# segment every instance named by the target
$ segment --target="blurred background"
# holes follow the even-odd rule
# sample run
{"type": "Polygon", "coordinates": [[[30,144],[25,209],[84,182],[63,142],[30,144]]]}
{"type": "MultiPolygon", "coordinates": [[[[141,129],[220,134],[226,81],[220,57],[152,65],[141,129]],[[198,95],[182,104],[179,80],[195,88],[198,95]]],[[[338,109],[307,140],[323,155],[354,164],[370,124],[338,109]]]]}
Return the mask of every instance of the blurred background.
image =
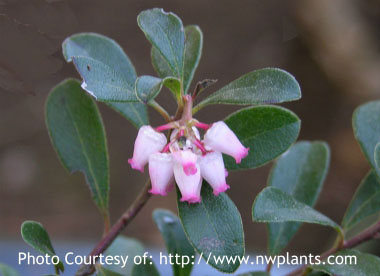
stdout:
{"type": "MultiPolygon", "coordinates": [[[[195,1],[69,0],[0,0],[0,249],[8,241],[20,242],[20,225],[25,220],[39,220],[48,230],[53,241],[70,242],[85,241],[92,245],[102,235],[102,222],[81,174],[69,175],[61,165],[50,143],[44,120],[44,102],[51,88],[66,77],[79,77],[72,65],[65,62],[61,52],[61,43],[67,36],[79,32],[97,32],[115,39],[123,48],[132,61],[139,75],[155,75],[150,60],[150,45],[136,23],[138,13],[146,8],[160,7],[178,14],[186,25],[198,24],[204,33],[204,51],[194,81],[215,77],[219,82],[203,94],[207,95],[247,72],[264,67],[279,67],[292,73],[300,84],[303,95],[302,100],[285,105],[298,115],[302,121],[300,140],[326,140],[331,148],[332,157],[329,173],[316,208],[339,223],[351,197],[369,168],[353,136],[351,118],[354,109],[363,102],[380,97],[380,2],[375,0],[307,0],[289,1],[261,0],[219,1],[199,0],[195,1]]],[[[131,169],[126,161],[132,155],[133,143],[137,133],[136,129],[117,113],[100,102],[99,106],[106,126],[110,156],[111,178],[110,207],[113,221],[123,212],[139,192],[147,176],[131,169]]],[[[228,180],[231,188],[228,192],[242,214],[248,252],[264,252],[266,245],[266,230],[264,226],[251,221],[251,205],[258,192],[265,187],[270,165],[242,173],[231,173],[228,180]]],[[[151,218],[152,210],[159,207],[176,211],[175,197],[173,192],[169,197],[154,196],[124,234],[142,240],[147,247],[163,247],[162,239],[151,218]]],[[[318,253],[326,249],[334,238],[332,230],[317,226],[305,225],[288,247],[289,251],[296,254],[318,253]]],[[[221,119],[238,108],[230,106],[212,106],[196,115],[201,121],[210,122],[221,119]]],[[[167,92],[160,95],[158,100],[173,113],[171,95],[167,92]]],[[[156,112],[149,110],[153,124],[163,123],[156,112]]],[[[372,244],[373,250],[380,245],[372,244]]]]}

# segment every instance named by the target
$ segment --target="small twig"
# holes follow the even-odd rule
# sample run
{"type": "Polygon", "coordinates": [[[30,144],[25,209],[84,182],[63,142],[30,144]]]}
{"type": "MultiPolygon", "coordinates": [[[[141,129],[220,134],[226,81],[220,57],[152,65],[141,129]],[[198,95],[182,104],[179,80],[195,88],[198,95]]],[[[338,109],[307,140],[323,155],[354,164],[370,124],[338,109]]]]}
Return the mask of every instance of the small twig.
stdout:
{"type": "MultiPolygon", "coordinates": [[[[110,230],[95,247],[91,252],[89,256],[94,256],[97,260],[99,255],[105,251],[111,244],[115,239],[125,228],[129,223],[139,212],[149,199],[151,195],[148,191],[149,191],[150,187],[150,180],[148,180],[143,189],[139,195],[126,212],[122,214],[118,221],[114,224],[110,230]]],[[[85,276],[92,275],[95,271],[94,263],[91,265],[81,266],[75,275],[78,276],[85,276]]]]}
{"type": "Polygon", "coordinates": [[[266,272],[269,273],[270,273],[271,269],[272,269],[273,263],[271,260],[267,265],[266,268],[266,272]]]}
{"type": "MultiPolygon", "coordinates": [[[[367,241],[377,237],[380,232],[380,221],[378,221],[378,222],[368,228],[355,236],[349,240],[344,242],[343,243],[340,247],[335,247],[327,251],[321,255],[321,260],[325,259],[329,256],[335,253],[340,250],[352,248],[367,241]]],[[[303,271],[308,267],[305,265],[303,265],[285,276],[295,276],[302,275],[303,271]]]]}
{"type": "Polygon", "coordinates": [[[104,236],[109,232],[111,225],[109,212],[107,211],[103,214],[104,228],[104,232],[103,234],[104,236]]]}

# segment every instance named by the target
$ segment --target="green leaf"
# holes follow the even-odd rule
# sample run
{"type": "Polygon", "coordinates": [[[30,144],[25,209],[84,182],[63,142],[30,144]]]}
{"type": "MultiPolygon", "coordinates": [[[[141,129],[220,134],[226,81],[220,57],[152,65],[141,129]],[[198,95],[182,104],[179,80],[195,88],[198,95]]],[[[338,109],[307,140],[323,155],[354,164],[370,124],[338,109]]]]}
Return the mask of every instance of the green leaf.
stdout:
{"type": "MultiPolygon", "coordinates": [[[[183,79],[184,89],[184,93],[187,93],[188,90],[201,57],[203,45],[203,35],[199,27],[194,25],[190,25],[185,28],[185,41],[184,64],[184,74],[183,79]]],[[[173,74],[168,64],[155,47],[152,47],[151,54],[152,63],[155,70],[161,78],[172,76],[173,74]]]]}
{"type": "Polygon", "coordinates": [[[242,274],[237,275],[239,276],[270,276],[270,274],[264,271],[257,271],[253,272],[250,272],[242,274]]]}
{"type": "Polygon", "coordinates": [[[9,266],[3,263],[0,263],[0,274],[3,276],[20,276],[20,275],[16,270],[9,266]]]}
{"type": "Polygon", "coordinates": [[[144,248],[140,242],[134,239],[123,236],[118,236],[108,249],[106,250],[105,255],[108,256],[122,256],[124,257],[129,256],[126,264],[123,268],[123,264],[115,265],[117,264],[110,265],[106,267],[113,271],[123,275],[130,275],[133,267],[133,260],[136,255],[142,256],[144,252],[144,248]]]}
{"type": "Polygon", "coordinates": [[[357,250],[346,249],[334,254],[335,257],[340,256],[338,260],[343,261],[347,258],[350,258],[346,260],[347,264],[329,264],[326,260],[323,264],[310,266],[316,270],[322,271],[330,275],[351,276],[365,276],[369,275],[374,276],[380,276],[380,259],[376,256],[369,254],[361,252],[357,250]],[[350,259],[352,263],[356,259],[355,263],[349,264],[350,259]]]}
{"type": "Polygon", "coordinates": [[[81,171],[85,175],[87,183],[92,193],[93,200],[105,217],[108,213],[109,181],[109,170],[108,153],[104,126],[96,104],[88,95],[81,90],[78,80],[69,79],[62,82],[52,89],[46,103],[46,122],[52,143],[56,151],[65,168],[72,173],[77,171],[81,171]]]}
{"type": "Polygon", "coordinates": [[[137,78],[135,85],[135,92],[138,99],[142,102],[146,104],[155,98],[161,91],[163,84],[175,93],[173,94],[178,95],[180,92],[180,81],[176,78],[171,77],[167,77],[163,79],[150,76],[141,76],[137,78]]]}
{"type": "MultiPolygon", "coordinates": [[[[128,83],[128,87],[133,90],[136,78],[137,78],[135,69],[130,60],[119,45],[113,40],[107,37],[94,33],[79,33],[69,37],[62,43],[63,54],[67,62],[71,62],[73,57],[80,56],[94,59],[111,68],[115,71],[119,73],[122,77],[128,83]]],[[[131,121],[134,126],[138,127],[149,124],[146,107],[145,105],[139,102],[107,102],[105,103],[114,109],[130,121],[131,121]]]]}
{"type": "Polygon", "coordinates": [[[186,276],[190,275],[193,265],[191,262],[193,261],[192,257],[195,253],[193,248],[189,242],[185,234],[179,218],[171,212],[167,210],[161,209],[156,209],[153,213],[153,218],[159,229],[164,239],[168,253],[174,256],[178,255],[181,256],[185,256],[189,257],[183,260],[189,260],[189,264],[184,266],[176,263],[172,266],[174,275],[177,276],[186,276]]]}
{"type": "Polygon", "coordinates": [[[104,267],[99,265],[99,266],[96,267],[97,273],[96,275],[99,276],[122,276],[122,275],[111,270],[109,270],[105,268],[104,267]]]}
{"type": "Polygon", "coordinates": [[[221,193],[218,197],[214,195],[211,188],[207,182],[203,181],[201,195],[203,200],[198,204],[189,204],[185,202],[180,202],[180,193],[177,189],[177,201],[180,218],[186,234],[193,247],[201,254],[204,259],[209,259],[207,263],[219,270],[223,272],[232,273],[239,267],[239,263],[225,262],[216,262],[216,258],[230,257],[235,256],[244,256],[244,233],[240,213],[229,197],[225,193],[221,193]]]}
{"type": "Polygon", "coordinates": [[[78,56],[76,57],[72,57],[73,63],[83,79],[82,88],[99,101],[112,102],[137,102],[138,100],[133,89],[125,78],[122,73],[116,71],[111,67],[95,59],[87,57],[78,56]]]}
{"type": "Polygon", "coordinates": [[[135,265],[133,268],[131,276],[160,276],[160,274],[153,262],[151,259],[148,263],[139,265],[135,265]]]}
{"type": "Polygon", "coordinates": [[[356,191],[349,205],[342,221],[342,225],[345,229],[349,229],[365,218],[376,213],[380,211],[380,183],[375,172],[371,170],[365,177],[356,191]]]}
{"type": "MultiPolygon", "coordinates": [[[[46,254],[52,257],[56,255],[55,251],[53,247],[48,234],[44,227],[40,223],[33,221],[25,221],[21,227],[21,234],[24,241],[33,248],[42,254],[46,254]]],[[[59,262],[56,266],[56,272],[64,271],[64,267],[62,262],[59,262]]]]}
{"type": "Polygon", "coordinates": [[[375,146],[379,143],[380,139],[380,101],[373,101],[362,105],[358,107],[355,111],[353,115],[353,123],[354,134],[364,154],[378,175],[380,177],[380,169],[376,166],[374,157],[375,155],[375,146]]]}
{"type": "Polygon", "coordinates": [[[118,102],[107,102],[106,104],[112,108],[128,120],[138,129],[142,126],[145,125],[149,125],[149,120],[147,110],[145,104],[140,103],[118,102]]]}
{"type": "Polygon", "coordinates": [[[296,140],[299,134],[301,121],[293,112],[281,107],[271,106],[258,106],[242,109],[232,114],[225,119],[225,122],[238,137],[244,146],[250,148],[249,155],[242,160],[241,164],[236,164],[234,159],[228,156],[225,157],[226,168],[230,170],[247,169],[255,168],[263,165],[269,162],[287,150],[296,140]]]}
{"type": "Polygon", "coordinates": [[[56,255],[47,232],[43,226],[39,223],[34,221],[26,221],[22,224],[21,229],[21,235],[25,242],[35,249],[41,253],[51,255],[49,256],[54,256],[56,255]]]}
{"type": "Polygon", "coordinates": [[[71,62],[73,57],[79,56],[92,58],[112,68],[113,70],[123,74],[125,79],[130,84],[134,84],[136,77],[135,69],[130,60],[123,50],[114,40],[102,35],[94,33],[79,33],[66,38],[62,45],[63,54],[67,62],[71,62]]]}
{"type": "Polygon", "coordinates": [[[251,72],[230,83],[214,93],[197,105],[194,109],[195,112],[208,105],[213,104],[224,104],[247,105],[269,104],[273,104],[297,100],[301,98],[301,93],[299,85],[295,78],[284,70],[273,68],[265,68],[251,72]]]}
{"type": "Polygon", "coordinates": [[[184,74],[183,79],[184,89],[184,93],[187,93],[189,89],[196,70],[199,64],[200,59],[202,54],[203,42],[203,34],[201,30],[198,26],[194,25],[190,25],[185,28],[185,42],[184,65],[184,74]]]}
{"type": "MultiPolygon", "coordinates": [[[[298,142],[278,159],[272,169],[268,182],[268,186],[275,187],[290,195],[298,201],[310,206],[314,206],[322,188],[328,169],[330,157],[329,149],[327,144],[323,142],[308,142],[298,142]]],[[[288,222],[283,223],[268,223],[268,253],[271,255],[277,255],[284,249],[293,237],[300,227],[300,223],[288,222]]]]}
{"type": "Polygon", "coordinates": [[[267,223],[288,222],[301,222],[318,224],[331,227],[337,231],[343,237],[343,232],[339,225],[324,215],[318,212],[309,206],[296,200],[291,196],[277,188],[273,187],[265,187],[256,198],[253,204],[252,215],[254,221],[267,223]]]}
{"type": "Polygon", "coordinates": [[[151,56],[152,64],[154,69],[157,73],[159,77],[164,78],[168,76],[172,76],[174,75],[171,70],[167,62],[161,55],[159,51],[153,46],[151,49],[151,56]]]}
{"type": "Polygon", "coordinates": [[[150,76],[141,76],[137,78],[135,85],[135,92],[138,99],[145,104],[152,100],[158,95],[162,88],[162,79],[150,76]]]}
{"type": "Polygon", "coordinates": [[[174,77],[182,78],[183,72],[184,50],[184,30],[183,25],[179,17],[172,13],[167,13],[163,11],[163,9],[156,8],[147,10],[140,13],[137,19],[140,28],[151,43],[158,51],[168,64],[174,77]]]}

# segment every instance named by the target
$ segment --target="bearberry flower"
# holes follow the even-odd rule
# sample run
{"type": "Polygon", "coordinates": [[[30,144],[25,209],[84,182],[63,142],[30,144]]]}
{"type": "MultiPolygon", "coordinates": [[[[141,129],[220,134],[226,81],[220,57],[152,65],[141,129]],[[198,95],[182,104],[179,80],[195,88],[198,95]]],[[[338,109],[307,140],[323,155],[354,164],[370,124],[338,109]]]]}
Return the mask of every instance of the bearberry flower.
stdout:
{"type": "Polygon", "coordinates": [[[162,153],[158,152],[150,155],[149,158],[149,176],[150,174],[152,188],[149,192],[153,194],[157,194],[165,196],[167,193],[173,186],[173,165],[172,158],[171,154],[167,153],[162,153]]]}
{"type": "Polygon", "coordinates": [[[203,178],[213,188],[213,192],[216,196],[230,188],[226,182],[226,178],[228,174],[225,168],[222,153],[235,157],[236,163],[240,163],[242,159],[248,155],[249,148],[245,148],[231,129],[222,121],[216,122],[211,125],[199,122],[191,117],[191,99],[185,97],[187,107],[185,104],[184,115],[180,120],[158,127],[154,129],[150,126],[144,126],[140,128],[135,143],[133,158],[129,160],[131,167],[137,170],[144,171],[144,166],[149,162],[149,173],[152,187],[149,192],[153,194],[166,195],[169,190],[173,187],[175,181],[182,196],[180,200],[190,203],[198,203],[202,200],[200,195],[203,178]],[[171,130],[168,142],[166,136],[161,132],[171,130]],[[204,129],[205,133],[202,140],[198,128],[204,129]]]}
{"type": "Polygon", "coordinates": [[[165,135],[156,131],[150,126],[142,126],[139,130],[138,135],[135,141],[134,149],[133,158],[128,160],[128,164],[129,163],[133,169],[140,170],[142,173],[144,170],[144,166],[148,163],[149,157],[152,154],[161,151],[165,146],[167,141],[165,135]]]}
{"type": "Polygon", "coordinates": [[[249,148],[245,148],[241,143],[235,134],[222,120],[213,124],[211,128],[207,131],[204,137],[204,142],[205,146],[209,147],[214,150],[224,153],[231,156],[235,158],[237,164],[242,162],[240,161],[248,155],[249,148]]]}

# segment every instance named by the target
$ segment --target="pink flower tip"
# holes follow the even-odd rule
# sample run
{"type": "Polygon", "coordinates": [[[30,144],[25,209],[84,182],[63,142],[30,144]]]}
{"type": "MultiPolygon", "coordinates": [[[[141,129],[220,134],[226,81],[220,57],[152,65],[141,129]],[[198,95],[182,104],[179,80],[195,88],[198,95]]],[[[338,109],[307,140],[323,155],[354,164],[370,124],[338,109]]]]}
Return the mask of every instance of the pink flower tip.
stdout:
{"type": "Polygon", "coordinates": [[[167,194],[167,192],[165,191],[156,190],[152,188],[152,189],[149,190],[149,193],[156,195],[166,196],[167,194]]]}
{"type": "Polygon", "coordinates": [[[181,196],[183,197],[179,200],[182,202],[188,201],[186,202],[190,203],[200,203],[201,201],[201,197],[199,196],[181,196]]]}
{"type": "Polygon", "coordinates": [[[144,167],[139,166],[134,162],[133,158],[129,159],[128,158],[128,163],[131,165],[132,169],[139,170],[140,172],[144,172],[144,167]]]}
{"type": "Polygon", "coordinates": [[[185,173],[187,176],[191,175],[195,175],[193,174],[197,173],[197,168],[195,163],[190,162],[188,163],[183,164],[183,169],[185,173]]]}
{"type": "Polygon", "coordinates": [[[213,190],[213,194],[216,196],[217,196],[221,193],[224,192],[230,188],[230,186],[229,185],[225,183],[225,184],[220,186],[216,189],[213,190]]]}
{"type": "Polygon", "coordinates": [[[235,160],[237,164],[240,164],[242,159],[243,159],[248,155],[250,148],[242,148],[241,152],[240,152],[235,156],[235,160]]]}

